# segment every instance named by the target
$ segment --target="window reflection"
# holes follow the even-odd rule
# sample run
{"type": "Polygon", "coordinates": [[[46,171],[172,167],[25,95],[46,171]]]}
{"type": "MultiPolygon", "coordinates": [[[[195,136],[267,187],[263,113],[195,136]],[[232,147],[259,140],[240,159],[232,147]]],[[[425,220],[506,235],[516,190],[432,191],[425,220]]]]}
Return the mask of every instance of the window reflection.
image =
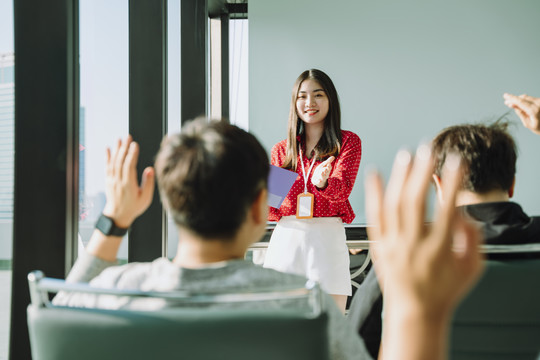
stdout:
{"type": "Polygon", "coordinates": [[[248,62],[248,19],[236,19],[229,22],[229,51],[230,105],[230,118],[232,123],[246,130],[249,130],[248,107],[248,77],[249,73],[248,62]]]}
{"type": "Polygon", "coordinates": [[[8,359],[11,292],[12,257],[13,200],[14,196],[14,124],[15,84],[14,72],[15,68],[13,13],[13,1],[0,1],[0,359],[8,359]]]}
{"type": "MultiPolygon", "coordinates": [[[[167,41],[168,39],[167,49],[168,59],[167,63],[168,81],[168,123],[167,132],[171,134],[179,132],[181,127],[181,107],[180,58],[181,53],[180,42],[180,0],[168,0],[167,19],[168,28],[167,41]]],[[[172,258],[176,254],[178,238],[177,229],[172,218],[168,215],[167,228],[167,257],[172,258]]]]}
{"type": "Polygon", "coordinates": [[[9,350],[9,332],[11,297],[11,269],[13,249],[13,197],[15,141],[15,59],[13,39],[13,1],[0,1],[0,359],[7,359],[9,350]]]}
{"type": "MultiPolygon", "coordinates": [[[[129,62],[128,45],[128,0],[113,1],[101,0],[80,0],[79,10],[80,22],[80,115],[80,139],[79,157],[80,161],[79,186],[79,232],[80,238],[79,245],[86,245],[93,231],[95,223],[105,204],[105,148],[115,146],[117,139],[126,137],[129,131],[128,118],[128,66],[129,62]]],[[[128,241],[124,240],[118,256],[120,260],[126,260],[128,241]]]]}
{"type": "Polygon", "coordinates": [[[14,193],[14,120],[14,53],[0,53],[0,359],[7,358],[8,353],[9,335],[11,287],[12,249],[13,203],[14,193]]]}

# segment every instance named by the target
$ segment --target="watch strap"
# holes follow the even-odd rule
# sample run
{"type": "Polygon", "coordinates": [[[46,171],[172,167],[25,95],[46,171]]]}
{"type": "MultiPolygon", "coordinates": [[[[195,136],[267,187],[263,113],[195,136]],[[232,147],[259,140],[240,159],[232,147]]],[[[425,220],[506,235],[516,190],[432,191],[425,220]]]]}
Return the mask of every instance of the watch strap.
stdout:
{"type": "Polygon", "coordinates": [[[103,214],[101,214],[96,223],[96,228],[106,236],[117,236],[121,237],[125,236],[128,231],[128,228],[120,228],[115,224],[113,219],[103,214]]]}

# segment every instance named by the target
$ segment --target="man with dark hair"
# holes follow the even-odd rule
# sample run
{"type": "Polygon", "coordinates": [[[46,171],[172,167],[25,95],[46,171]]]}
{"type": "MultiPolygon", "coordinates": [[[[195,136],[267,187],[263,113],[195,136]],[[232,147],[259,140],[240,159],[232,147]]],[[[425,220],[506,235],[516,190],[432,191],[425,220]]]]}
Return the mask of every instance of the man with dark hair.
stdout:
{"type": "MultiPolygon", "coordinates": [[[[129,136],[125,142],[119,141],[113,155],[107,150],[107,199],[105,208],[84,254],[77,261],[67,278],[68,282],[87,282],[96,287],[160,291],[183,290],[194,292],[242,292],[259,289],[281,289],[285,287],[304,287],[307,278],[260,267],[243,258],[250,244],[261,238],[265,230],[268,209],[267,200],[267,179],[269,171],[269,161],[266,153],[255,137],[235,126],[222,122],[211,122],[201,119],[185,126],[180,134],[172,135],[163,140],[155,162],[155,171],[162,201],[171,214],[178,228],[179,238],[177,254],[172,261],[160,258],[148,263],[131,263],[116,267],[117,253],[124,234],[133,222],[150,204],[154,187],[154,169],[149,167],[144,172],[140,187],[136,175],[138,146],[129,136]]],[[[323,294],[322,307],[328,315],[328,330],[330,350],[334,359],[370,359],[362,340],[358,337],[328,294],[323,294]]],[[[71,306],[102,307],[111,309],[130,308],[150,310],[167,306],[157,299],[120,297],[78,293],[58,293],[54,300],[54,304],[71,306]]],[[[277,301],[273,302],[243,304],[239,306],[308,309],[307,303],[277,301]]],[[[212,306],[231,306],[226,304],[213,304],[212,306]]]]}
{"type": "Polygon", "coordinates": [[[444,201],[444,194],[442,186],[441,170],[445,163],[447,155],[454,152],[460,156],[464,169],[464,174],[461,187],[457,194],[456,205],[469,217],[478,223],[484,231],[485,243],[489,245],[510,245],[536,243],[540,243],[540,217],[530,217],[525,214],[519,204],[510,201],[514,191],[517,151],[513,138],[507,131],[507,124],[497,123],[490,125],[465,125],[453,126],[445,129],[433,140],[432,149],[435,161],[435,173],[433,177],[440,203],[444,201]]]}
{"type": "MultiPolygon", "coordinates": [[[[503,198],[512,197],[516,167],[517,152],[514,140],[507,131],[508,123],[499,121],[491,125],[469,124],[454,126],[445,129],[438,134],[432,142],[432,149],[435,160],[435,174],[434,179],[438,189],[440,190],[442,170],[448,154],[454,153],[459,155],[465,172],[462,184],[462,191],[484,195],[493,192],[504,192],[503,198]]],[[[496,193],[495,200],[499,200],[501,194],[496,193]]]]}
{"type": "MultiPolygon", "coordinates": [[[[444,203],[445,199],[442,170],[450,153],[456,153],[460,157],[464,170],[462,183],[456,195],[455,204],[467,217],[477,223],[484,231],[484,243],[491,245],[514,245],[540,243],[540,217],[530,217],[524,213],[519,204],[509,201],[514,192],[517,153],[515,141],[507,131],[507,124],[496,123],[491,125],[462,125],[449,127],[440,132],[432,142],[432,156],[435,162],[435,167],[433,177],[440,203],[444,203]]],[[[356,293],[350,306],[348,318],[364,341],[369,352],[374,358],[378,357],[381,339],[382,327],[381,315],[383,306],[383,299],[376,273],[372,268],[356,293]]],[[[540,99],[525,95],[516,96],[509,94],[504,94],[505,103],[508,107],[513,108],[525,127],[534,133],[540,135],[540,99]]],[[[525,253],[488,254],[489,258],[507,259],[511,258],[540,257],[540,251],[525,253]]]]}

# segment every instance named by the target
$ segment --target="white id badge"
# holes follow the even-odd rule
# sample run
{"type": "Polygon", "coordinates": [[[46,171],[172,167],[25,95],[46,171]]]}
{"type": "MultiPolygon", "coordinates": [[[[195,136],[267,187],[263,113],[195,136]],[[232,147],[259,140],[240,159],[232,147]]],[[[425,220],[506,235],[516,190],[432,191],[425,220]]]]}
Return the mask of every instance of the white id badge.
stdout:
{"type": "Polygon", "coordinates": [[[308,219],[313,217],[314,194],[309,193],[300,193],[297,198],[297,206],[296,219],[308,219]]]}

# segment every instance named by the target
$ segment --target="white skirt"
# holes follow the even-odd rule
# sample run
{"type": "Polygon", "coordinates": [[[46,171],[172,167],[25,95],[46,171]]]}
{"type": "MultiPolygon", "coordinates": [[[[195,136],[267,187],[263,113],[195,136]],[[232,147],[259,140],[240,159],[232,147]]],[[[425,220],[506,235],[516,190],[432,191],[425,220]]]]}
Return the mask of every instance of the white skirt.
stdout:
{"type": "Polygon", "coordinates": [[[302,275],[312,280],[319,282],[323,290],[330,294],[339,295],[352,295],[349,265],[349,254],[346,242],[346,233],[340,217],[324,217],[308,219],[297,219],[294,215],[280,218],[274,230],[265,256],[264,267],[270,268],[280,271],[302,275]]]}

